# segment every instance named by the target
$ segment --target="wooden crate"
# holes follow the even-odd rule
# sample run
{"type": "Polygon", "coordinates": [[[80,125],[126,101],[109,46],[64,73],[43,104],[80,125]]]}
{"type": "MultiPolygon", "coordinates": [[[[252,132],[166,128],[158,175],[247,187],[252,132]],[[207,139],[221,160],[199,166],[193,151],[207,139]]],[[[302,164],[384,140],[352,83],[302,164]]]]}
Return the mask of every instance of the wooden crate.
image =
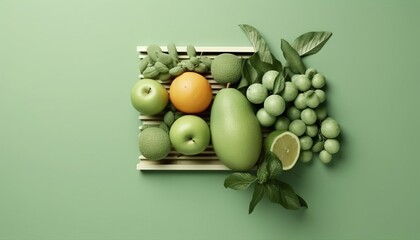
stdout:
{"type": "MultiPolygon", "coordinates": [[[[137,165],[137,170],[229,170],[226,166],[219,161],[211,145],[205,151],[197,155],[191,156],[182,155],[174,150],[172,150],[166,158],[158,161],[150,160],[140,155],[139,158],[139,162],[137,165]]],[[[247,58],[252,55],[255,51],[253,47],[196,47],[197,56],[206,56],[212,59],[216,56],[222,53],[231,53],[243,58],[247,58]]],[[[150,116],[140,115],[139,117],[141,129],[142,124],[155,124],[157,125],[163,121],[163,115],[150,116]]],[[[204,75],[211,85],[213,92],[213,97],[221,89],[226,87],[215,82],[210,74],[204,75]]],[[[178,54],[180,59],[187,59],[186,46],[177,47],[178,54]]],[[[147,46],[138,46],[137,51],[141,60],[147,55],[147,46]]],[[[206,111],[198,115],[208,122],[209,120],[209,111],[206,111]]],[[[162,46],[161,48],[163,52],[167,52],[167,46],[162,46]]],[[[169,83],[161,83],[169,90],[169,83]]]]}

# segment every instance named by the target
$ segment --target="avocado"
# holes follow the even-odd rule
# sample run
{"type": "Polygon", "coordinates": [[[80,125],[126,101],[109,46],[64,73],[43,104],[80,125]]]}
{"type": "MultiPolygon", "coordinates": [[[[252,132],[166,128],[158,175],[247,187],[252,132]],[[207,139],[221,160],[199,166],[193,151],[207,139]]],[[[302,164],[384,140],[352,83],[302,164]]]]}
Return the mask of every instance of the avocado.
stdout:
{"type": "Polygon", "coordinates": [[[219,160],[229,168],[236,171],[244,171],[253,168],[257,162],[262,149],[262,134],[260,125],[252,109],[251,105],[243,94],[234,88],[224,88],[216,94],[211,110],[210,117],[210,122],[211,136],[214,150],[219,160]]]}

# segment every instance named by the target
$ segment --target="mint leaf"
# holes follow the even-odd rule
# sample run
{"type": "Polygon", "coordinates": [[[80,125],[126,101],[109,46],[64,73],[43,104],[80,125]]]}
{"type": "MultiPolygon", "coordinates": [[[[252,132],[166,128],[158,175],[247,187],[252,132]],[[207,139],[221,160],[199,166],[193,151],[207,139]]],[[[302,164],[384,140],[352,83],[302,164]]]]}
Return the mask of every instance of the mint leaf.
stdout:
{"type": "Polygon", "coordinates": [[[230,175],[225,179],[224,184],[225,188],[229,188],[242,191],[248,189],[250,185],[252,185],[257,179],[258,178],[253,175],[248,173],[234,173],[230,175]]]}
{"type": "Polygon", "coordinates": [[[273,58],[271,53],[265,41],[260,34],[257,29],[256,29],[252,26],[245,24],[239,24],[240,28],[244,31],[248,38],[251,42],[254,48],[257,52],[259,56],[260,59],[264,62],[268,63],[273,64],[273,58]]]}
{"type": "Polygon", "coordinates": [[[264,194],[264,186],[261,184],[256,184],[254,188],[254,191],[253,196],[249,205],[249,213],[250,215],[253,211],[255,207],[262,198],[263,198],[264,194]]]}
{"type": "Polygon", "coordinates": [[[301,57],[306,56],[314,54],[320,51],[322,48],[332,35],[332,33],[330,32],[308,32],[304,34],[303,34],[296,38],[292,44],[292,45],[296,50],[301,57]]]}
{"type": "Polygon", "coordinates": [[[283,52],[283,54],[288,64],[289,69],[294,73],[297,74],[304,74],[306,69],[305,65],[304,65],[300,56],[296,50],[285,40],[281,38],[281,48],[283,52]]]}
{"type": "Polygon", "coordinates": [[[271,202],[278,203],[280,202],[280,198],[281,196],[279,186],[277,185],[271,181],[264,184],[264,188],[265,194],[271,202]]]}
{"type": "Polygon", "coordinates": [[[294,210],[296,210],[302,207],[307,209],[307,205],[305,201],[301,197],[296,194],[290,185],[284,182],[277,180],[272,181],[279,187],[280,200],[280,204],[287,209],[294,210]]]}
{"type": "MultiPolygon", "coordinates": [[[[261,77],[260,79],[257,71],[251,64],[249,59],[246,59],[244,62],[242,69],[242,75],[247,81],[248,85],[250,85],[256,82],[261,82],[261,77]]],[[[241,84],[244,85],[244,83],[241,84]]]]}
{"type": "Polygon", "coordinates": [[[264,183],[268,181],[269,177],[269,171],[268,173],[267,162],[265,158],[264,160],[259,166],[257,170],[257,176],[260,183],[264,183]]]}
{"type": "Polygon", "coordinates": [[[285,85],[285,77],[286,73],[285,69],[282,69],[282,70],[277,76],[274,82],[273,93],[274,94],[278,94],[284,89],[285,85]]]}
{"type": "Polygon", "coordinates": [[[265,154],[265,160],[267,163],[267,170],[269,177],[269,179],[273,179],[279,176],[282,172],[282,164],[278,157],[272,152],[271,151],[267,151],[265,154]]]}

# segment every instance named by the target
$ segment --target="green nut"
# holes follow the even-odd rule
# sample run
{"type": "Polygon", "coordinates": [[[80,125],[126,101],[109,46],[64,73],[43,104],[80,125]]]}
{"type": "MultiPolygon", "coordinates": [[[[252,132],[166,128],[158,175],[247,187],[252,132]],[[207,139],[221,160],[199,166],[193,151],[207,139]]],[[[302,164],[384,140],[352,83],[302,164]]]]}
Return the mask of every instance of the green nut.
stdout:
{"type": "Polygon", "coordinates": [[[168,73],[169,71],[168,67],[164,64],[161,62],[156,62],[154,66],[156,70],[160,73],[168,73]]]}
{"type": "Polygon", "coordinates": [[[140,73],[143,73],[146,68],[147,68],[149,63],[150,63],[150,58],[147,56],[141,60],[139,66],[140,73]]]}
{"type": "Polygon", "coordinates": [[[173,123],[175,121],[175,117],[174,112],[170,111],[168,111],[164,116],[163,121],[164,119],[164,123],[168,125],[170,127],[173,123]]]}
{"type": "Polygon", "coordinates": [[[150,78],[152,79],[159,75],[159,70],[158,72],[154,66],[150,66],[152,67],[147,67],[143,72],[143,74],[142,72],[144,78],[150,78]]]}
{"type": "Polygon", "coordinates": [[[207,72],[207,68],[205,64],[203,63],[199,63],[197,67],[194,68],[194,71],[198,73],[203,73],[207,72]]]}
{"type": "Polygon", "coordinates": [[[187,60],[186,62],[185,60],[185,64],[186,68],[190,71],[193,71],[195,67],[193,63],[191,61],[187,60]]]}
{"type": "Polygon", "coordinates": [[[204,65],[205,63],[205,65],[208,71],[209,70],[211,69],[212,60],[208,57],[201,57],[200,60],[204,65]]]}
{"type": "Polygon", "coordinates": [[[195,57],[191,57],[190,59],[191,63],[192,63],[196,66],[198,66],[198,65],[200,62],[199,58],[195,57]]]}
{"type": "Polygon", "coordinates": [[[178,76],[185,72],[185,69],[180,66],[176,66],[174,67],[169,70],[169,74],[173,76],[178,76]]]}
{"type": "Polygon", "coordinates": [[[197,56],[196,55],[196,50],[194,46],[190,45],[188,45],[187,48],[187,53],[189,57],[189,58],[197,56]]]}
{"type": "Polygon", "coordinates": [[[169,81],[171,78],[171,73],[170,75],[168,71],[167,73],[161,73],[158,78],[160,81],[165,82],[169,81]]]}
{"type": "Polygon", "coordinates": [[[153,61],[157,61],[158,58],[158,54],[162,52],[161,48],[157,45],[153,44],[154,45],[149,45],[147,48],[147,53],[151,60],[153,61]]]}
{"type": "Polygon", "coordinates": [[[163,129],[165,132],[169,133],[169,129],[170,130],[168,125],[163,122],[162,121],[159,125],[159,128],[163,129]]]}
{"type": "Polygon", "coordinates": [[[322,141],[318,141],[312,146],[311,150],[316,153],[317,153],[323,150],[324,148],[324,142],[322,141]]]}
{"type": "Polygon", "coordinates": [[[159,53],[158,55],[158,59],[157,61],[162,63],[167,66],[172,66],[173,62],[173,58],[168,54],[164,53],[159,53]]]}
{"type": "Polygon", "coordinates": [[[173,59],[178,60],[178,54],[175,44],[171,43],[167,45],[168,53],[173,59]]]}
{"type": "Polygon", "coordinates": [[[176,111],[174,115],[175,119],[176,120],[185,114],[181,113],[183,112],[178,111],[177,112],[176,111]]]}

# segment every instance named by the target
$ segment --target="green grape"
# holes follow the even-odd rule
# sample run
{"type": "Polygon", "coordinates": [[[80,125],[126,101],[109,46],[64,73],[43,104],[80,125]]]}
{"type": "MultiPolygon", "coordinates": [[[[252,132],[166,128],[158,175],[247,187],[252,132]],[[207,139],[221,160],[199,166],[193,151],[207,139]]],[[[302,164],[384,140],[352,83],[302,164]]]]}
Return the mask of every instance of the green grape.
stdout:
{"type": "Polygon", "coordinates": [[[270,70],[266,72],[265,72],[263,76],[262,77],[262,84],[268,89],[266,90],[272,91],[274,87],[274,84],[275,80],[279,74],[279,72],[275,70],[270,70]]]}
{"type": "Polygon", "coordinates": [[[292,121],[298,119],[300,119],[301,111],[302,110],[300,110],[294,106],[292,106],[287,109],[286,116],[292,121]]]}
{"type": "Polygon", "coordinates": [[[338,140],[336,139],[327,139],[324,144],[324,148],[327,152],[331,154],[335,154],[339,151],[340,147],[340,144],[338,140]]]}
{"type": "Polygon", "coordinates": [[[323,150],[324,148],[324,142],[322,141],[317,140],[313,145],[311,149],[314,153],[317,153],[323,150]]]}
{"type": "Polygon", "coordinates": [[[312,125],[307,125],[306,132],[305,131],[306,135],[307,135],[311,137],[316,137],[318,135],[319,129],[318,125],[314,124],[312,125]]]}
{"type": "Polygon", "coordinates": [[[318,97],[313,90],[309,90],[304,93],[306,101],[306,105],[311,108],[315,108],[319,106],[320,102],[319,98],[318,97]]]}
{"type": "Polygon", "coordinates": [[[273,116],[277,116],[281,115],[284,111],[286,107],[286,104],[282,97],[279,95],[274,94],[269,96],[264,100],[264,107],[267,112],[268,113],[273,116]]]}
{"type": "Polygon", "coordinates": [[[249,86],[248,87],[246,91],[246,97],[248,100],[250,102],[254,104],[260,104],[264,102],[268,95],[268,92],[266,88],[260,83],[254,83],[249,86]]]}
{"type": "Polygon", "coordinates": [[[326,96],[325,91],[324,91],[320,89],[315,89],[317,90],[314,90],[315,95],[318,97],[319,101],[319,103],[321,103],[325,102],[326,98],[326,96]]]}
{"type": "Polygon", "coordinates": [[[294,101],[294,103],[295,107],[301,110],[305,109],[306,107],[307,109],[306,99],[305,95],[303,93],[299,93],[294,101]]]}
{"type": "Polygon", "coordinates": [[[301,150],[309,150],[311,149],[313,145],[313,141],[311,137],[307,135],[303,135],[299,137],[300,144],[301,150]]]}
{"type": "Polygon", "coordinates": [[[326,119],[322,121],[320,130],[322,135],[327,138],[333,138],[337,137],[340,133],[340,127],[337,121],[331,118],[326,118],[326,119]]]}
{"type": "Polygon", "coordinates": [[[311,81],[309,80],[308,76],[307,76],[303,74],[296,74],[292,76],[292,81],[301,92],[304,92],[310,89],[311,85],[311,81]]]}
{"type": "Polygon", "coordinates": [[[332,159],[332,155],[325,150],[322,150],[319,154],[319,158],[321,161],[322,162],[325,164],[326,164],[330,163],[332,159]]]}
{"type": "Polygon", "coordinates": [[[310,108],[305,108],[307,109],[302,110],[301,115],[300,117],[305,124],[310,125],[314,124],[316,122],[317,118],[316,114],[314,110],[310,108]]]}
{"type": "Polygon", "coordinates": [[[288,118],[284,116],[279,116],[276,121],[274,125],[275,129],[278,130],[288,130],[290,122],[289,118],[288,118]]]}
{"type": "Polygon", "coordinates": [[[317,89],[321,88],[325,86],[326,82],[325,76],[319,73],[318,73],[314,75],[312,79],[312,86],[317,89]]]}
{"type": "Polygon", "coordinates": [[[294,101],[298,94],[298,90],[296,86],[293,82],[288,82],[290,81],[286,82],[285,81],[285,86],[283,90],[281,95],[286,102],[289,102],[294,101]]]}
{"type": "Polygon", "coordinates": [[[305,72],[305,74],[311,81],[313,77],[317,72],[317,70],[313,68],[308,68],[305,72]]]}
{"type": "Polygon", "coordinates": [[[317,118],[319,121],[323,121],[328,115],[326,106],[325,105],[322,105],[318,106],[318,107],[314,109],[316,113],[317,117],[317,118]]]}
{"type": "Polygon", "coordinates": [[[304,163],[307,163],[311,161],[313,157],[313,152],[309,150],[303,150],[305,151],[301,151],[299,156],[299,160],[304,163]]]}
{"type": "Polygon", "coordinates": [[[289,124],[289,131],[293,133],[298,137],[304,134],[306,130],[306,125],[302,120],[298,119],[294,120],[289,124]]]}
{"type": "Polygon", "coordinates": [[[266,112],[267,111],[263,108],[262,108],[257,111],[256,116],[261,126],[265,127],[269,127],[273,125],[275,123],[276,119],[277,118],[273,116],[266,112]]]}

